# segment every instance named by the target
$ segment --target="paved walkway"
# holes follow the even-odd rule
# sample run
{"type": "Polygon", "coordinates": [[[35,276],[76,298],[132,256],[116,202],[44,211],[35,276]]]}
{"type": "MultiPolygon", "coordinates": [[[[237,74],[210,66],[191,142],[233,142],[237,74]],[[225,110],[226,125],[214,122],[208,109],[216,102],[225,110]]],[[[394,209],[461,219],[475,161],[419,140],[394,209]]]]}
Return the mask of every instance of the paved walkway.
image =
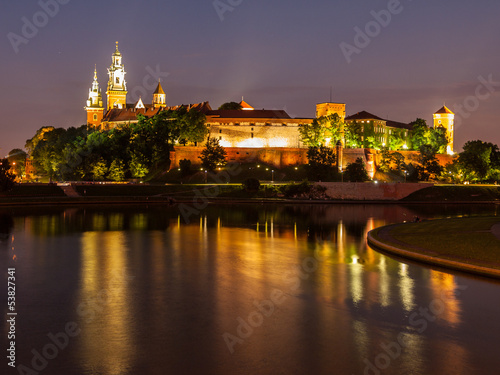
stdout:
{"type": "Polygon", "coordinates": [[[498,223],[493,225],[490,230],[491,230],[491,233],[500,240],[500,222],[498,223]]]}
{"type": "Polygon", "coordinates": [[[80,195],[72,185],[61,185],[59,186],[68,197],[80,197],[80,195]]]}

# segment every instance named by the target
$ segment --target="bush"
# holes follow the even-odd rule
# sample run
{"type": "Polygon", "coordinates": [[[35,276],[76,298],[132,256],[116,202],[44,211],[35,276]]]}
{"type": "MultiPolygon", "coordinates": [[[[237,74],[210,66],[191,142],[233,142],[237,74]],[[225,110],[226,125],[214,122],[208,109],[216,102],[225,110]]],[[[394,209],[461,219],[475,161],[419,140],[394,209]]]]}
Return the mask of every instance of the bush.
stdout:
{"type": "Polygon", "coordinates": [[[246,191],[253,192],[258,191],[260,187],[260,182],[258,179],[254,178],[248,178],[243,182],[243,186],[246,191]]]}

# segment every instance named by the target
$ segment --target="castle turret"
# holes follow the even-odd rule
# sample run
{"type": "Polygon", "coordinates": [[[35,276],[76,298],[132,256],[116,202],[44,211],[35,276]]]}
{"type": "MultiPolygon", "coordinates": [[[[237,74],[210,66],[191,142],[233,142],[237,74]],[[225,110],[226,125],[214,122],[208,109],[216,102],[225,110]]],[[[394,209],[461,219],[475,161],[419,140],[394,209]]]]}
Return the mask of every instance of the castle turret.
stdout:
{"type": "Polygon", "coordinates": [[[104,110],[102,96],[101,91],[98,84],[96,68],[95,67],[94,73],[94,77],[93,81],[92,86],[89,90],[89,97],[88,97],[85,109],[87,112],[87,125],[97,127],[100,125],[103,117],[104,110]]]}
{"type": "Polygon", "coordinates": [[[448,154],[453,154],[454,140],[454,113],[445,106],[444,106],[434,114],[433,117],[434,122],[433,125],[435,128],[440,126],[446,128],[446,136],[448,140],[447,151],[448,154]]]}
{"type": "Polygon", "coordinates": [[[158,81],[158,85],[154,93],[153,94],[153,104],[154,108],[163,107],[167,106],[166,105],[166,95],[163,89],[162,88],[160,81],[158,81]]]}
{"type": "Polygon", "coordinates": [[[118,49],[118,42],[116,42],[116,49],[112,56],[112,63],[108,71],[109,81],[108,79],[107,93],[107,109],[118,108],[126,108],[126,97],[127,91],[125,77],[126,72],[122,63],[122,56],[118,49]]]}

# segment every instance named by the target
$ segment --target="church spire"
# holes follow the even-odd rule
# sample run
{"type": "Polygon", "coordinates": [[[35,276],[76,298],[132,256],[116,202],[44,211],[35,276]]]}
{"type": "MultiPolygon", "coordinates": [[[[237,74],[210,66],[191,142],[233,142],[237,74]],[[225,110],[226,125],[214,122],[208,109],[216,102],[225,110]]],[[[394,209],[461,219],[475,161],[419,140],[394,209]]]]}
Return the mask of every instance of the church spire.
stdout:
{"type": "Polygon", "coordinates": [[[112,55],[112,63],[108,71],[109,80],[108,81],[107,92],[106,92],[108,101],[107,102],[107,109],[118,108],[126,108],[126,98],[127,90],[125,78],[126,73],[124,67],[122,63],[122,56],[118,48],[118,42],[116,42],[116,47],[115,51],[112,55]]]}
{"type": "Polygon", "coordinates": [[[153,104],[154,108],[163,107],[167,106],[166,105],[166,95],[161,85],[160,78],[158,81],[158,85],[156,89],[153,94],[153,104]]]}
{"type": "Polygon", "coordinates": [[[103,117],[103,112],[104,110],[102,96],[101,92],[97,78],[97,72],[95,66],[93,80],[91,88],[89,90],[89,96],[87,100],[85,109],[87,112],[87,124],[93,126],[99,126],[103,117]]]}

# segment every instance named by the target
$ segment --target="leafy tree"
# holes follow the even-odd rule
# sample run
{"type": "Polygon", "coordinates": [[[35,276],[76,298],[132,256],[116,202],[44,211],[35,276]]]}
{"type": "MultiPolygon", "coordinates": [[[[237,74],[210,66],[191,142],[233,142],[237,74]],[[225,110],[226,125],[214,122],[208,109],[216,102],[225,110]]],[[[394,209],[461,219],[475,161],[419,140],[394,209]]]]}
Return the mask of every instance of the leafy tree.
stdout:
{"type": "Polygon", "coordinates": [[[318,147],[329,144],[335,145],[338,140],[340,140],[342,133],[344,130],[344,124],[341,119],[336,113],[328,116],[323,116],[313,120],[312,124],[307,124],[300,127],[299,130],[302,142],[307,146],[312,147],[318,147]]]}
{"type": "Polygon", "coordinates": [[[309,178],[313,180],[330,180],[335,177],[337,170],[335,165],[336,157],[334,149],[324,146],[318,147],[309,147],[307,154],[308,160],[309,162],[307,167],[308,171],[309,178]]]}
{"type": "Polygon", "coordinates": [[[223,147],[219,145],[218,139],[214,138],[208,138],[205,148],[202,150],[200,158],[202,162],[202,165],[206,170],[213,171],[220,165],[225,165],[227,153],[223,147]]]}
{"type": "Polygon", "coordinates": [[[367,181],[370,179],[366,170],[365,165],[362,158],[357,158],[354,163],[349,163],[346,168],[344,176],[346,180],[353,182],[362,182],[367,181]]]}
{"type": "Polygon", "coordinates": [[[320,167],[331,167],[335,164],[336,158],[335,152],[333,148],[331,148],[324,146],[318,147],[309,147],[307,154],[308,159],[311,166],[320,167]]]}
{"type": "Polygon", "coordinates": [[[362,147],[363,145],[362,136],[363,138],[363,124],[356,121],[352,121],[344,125],[345,139],[346,147],[355,148],[362,147]]]}
{"type": "Polygon", "coordinates": [[[27,155],[26,152],[20,149],[14,149],[9,152],[9,153],[7,157],[8,160],[11,165],[14,172],[17,176],[22,176],[25,172],[25,164],[27,155]]]}
{"type": "Polygon", "coordinates": [[[123,161],[119,159],[115,159],[111,164],[109,169],[108,178],[114,181],[123,181],[125,178],[125,165],[123,161]]]}
{"type": "Polygon", "coordinates": [[[381,157],[382,155],[381,161],[378,167],[378,169],[382,172],[386,173],[390,171],[391,169],[392,160],[392,156],[389,150],[385,148],[382,152],[381,157]]]}
{"type": "Polygon", "coordinates": [[[92,164],[91,162],[91,172],[95,180],[102,180],[108,171],[108,169],[106,161],[102,157],[98,157],[92,164]]]}
{"type": "Polygon", "coordinates": [[[142,179],[143,178],[149,173],[149,169],[146,165],[146,163],[145,159],[143,155],[136,152],[137,153],[133,153],[131,158],[130,165],[130,171],[133,177],[142,179]]]}
{"type": "Polygon", "coordinates": [[[419,180],[427,181],[431,179],[435,180],[442,174],[443,168],[439,163],[435,155],[436,151],[434,147],[430,145],[422,145],[420,149],[420,165],[416,167],[418,174],[419,180]]]}
{"type": "Polygon", "coordinates": [[[429,133],[429,129],[427,125],[425,119],[417,118],[412,124],[412,129],[409,135],[409,145],[408,145],[411,150],[420,150],[421,146],[428,143],[429,133]]]}
{"type": "Polygon", "coordinates": [[[0,159],[0,192],[2,192],[10,190],[15,184],[15,176],[14,174],[10,172],[11,166],[7,158],[3,158],[5,159],[0,159]]]}
{"type": "Polygon", "coordinates": [[[317,119],[314,119],[312,123],[303,125],[299,128],[299,132],[301,137],[302,142],[307,146],[312,147],[319,147],[325,144],[327,136],[326,134],[326,130],[320,123],[317,119]]]}
{"type": "Polygon", "coordinates": [[[236,102],[225,102],[227,103],[223,103],[218,109],[219,110],[241,110],[242,108],[241,104],[236,102]]]}
{"type": "MultiPolygon", "coordinates": [[[[482,180],[486,178],[491,168],[491,154],[499,148],[491,143],[476,140],[474,141],[469,141],[463,146],[463,150],[459,155],[458,161],[462,169],[467,180],[482,180]]],[[[496,154],[493,155],[496,159],[496,154]]]]}
{"type": "Polygon", "coordinates": [[[445,128],[440,126],[430,129],[429,136],[429,144],[435,149],[437,153],[444,154],[447,152],[447,147],[448,143],[447,132],[445,128]]]}
{"type": "Polygon", "coordinates": [[[391,132],[393,132],[389,135],[388,142],[389,142],[388,147],[391,150],[399,150],[403,148],[403,147],[406,143],[405,136],[404,137],[405,130],[403,129],[392,129],[391,132]]]}

